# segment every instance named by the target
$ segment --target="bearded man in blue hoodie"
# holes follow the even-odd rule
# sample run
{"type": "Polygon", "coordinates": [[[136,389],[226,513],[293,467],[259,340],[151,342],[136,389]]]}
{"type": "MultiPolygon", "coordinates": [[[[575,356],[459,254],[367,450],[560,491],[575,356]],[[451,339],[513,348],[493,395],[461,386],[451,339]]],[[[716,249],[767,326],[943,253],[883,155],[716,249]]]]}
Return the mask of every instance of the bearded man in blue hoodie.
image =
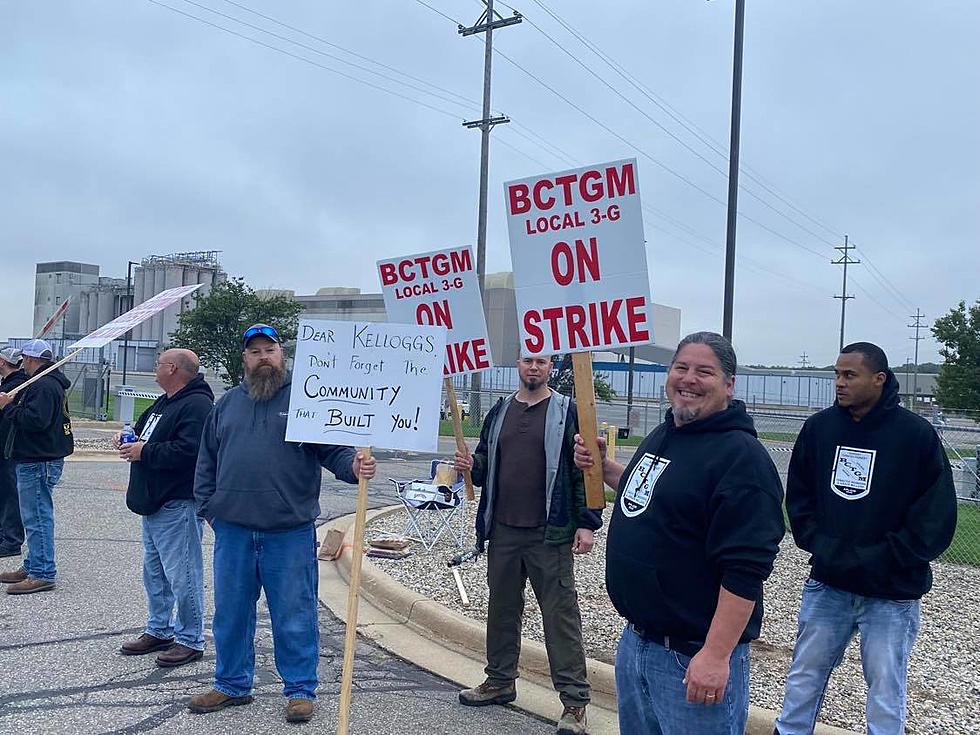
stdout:
{"type": "MultiPolygon", "coordinates": [[[[599,442],[604,482],[618,490],[607,539],[606,586],[612,602],[627,622],[616,653],[615,672],[620,732],[659,735],[743,735],[748,715],[749,642],[759,636],[762,614],[763,583],[769,576],[784,530],[781,481],[767,451],[759,441],[743,402],[733,399],[737,362],[730,342],[721,335],[702,331],[681,339],[668,372],[666,393],[671,405],[662,424],[644,439],[626,468],[605,456],[605,443],[599,442]]],[[[593,457],[576,436],[575,463],[583,470],[593,465],[593,457]]]]}
{"type": "Polygon", "coordinates": [[[243,332],[244,382],[220,398],[205,424],[197,465],[194,490],[199,514],[213,525],[215,540],[213,569],[215,610],[212,627],[217,658],[213,689],[190,699],[189,710],[199,714],[250,703],[254,672],[256,606],[261,590],[265,592],[271,618],[276,668],[283,681],[283,694],[288,699],[285,716],[288,722],[305,722],[312,718],[318,678],[319,644],[315,521],[320,513],[321,466],[330,470],[340,480],[350,483],[373,477],[376,462],[347,447],[285,442],[291,377],[286,369],[280,334],[270,325],[256,324],[243,332]]]}
{"type": "Polygon", "coordinates": [[[951,468],[939,437],[928,421],[899,406],[899,385],[880,347],[864,341],[845,346],[835,365],[836,404],[808,418],[794,445],[787,482],[787,510],[796,545],[810,553],[811,574],[804,583],[796,643],[781,713],[776,722],[776,735],[811,735],[832,671],[840,663],[851,637],[860,632],[862,665],[868,688],[866,718],[869,735],[898,735],[905,732],[908,660],[919,627],[921,598],[932,585],[930,563],[950,545],[955,530],[957,511],[951,468]]]}

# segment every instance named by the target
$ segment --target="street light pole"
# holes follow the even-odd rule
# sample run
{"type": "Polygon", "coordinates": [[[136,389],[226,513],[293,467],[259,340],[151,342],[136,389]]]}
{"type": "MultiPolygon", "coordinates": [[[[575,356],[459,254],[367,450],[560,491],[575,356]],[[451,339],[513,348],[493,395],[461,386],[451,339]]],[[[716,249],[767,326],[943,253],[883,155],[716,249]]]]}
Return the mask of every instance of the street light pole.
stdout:
{"type": "MultiPolygon", "coordinates": [[[[125,313],[133,308],[132,282],[132,267],[140,264],[133,261],[128,261],[127,270],[127,308],[121,313],[125,313]]],[[[125,333],[124,338],[122,368],[122,385],[126,385],[127,375],[128,343],[131,330],[125,333]]]]}
{"type": "Polygon", "coordinates": [[[740,132],[740,111],[741,101],[743,36],[745,0],[736,0],[734,40],[731,126],[729,164],[729,176],[724,293],[723,320],[723,336],[732,340],[733,316],[733,301],[735,266],[735,256],[738,182],[740,132]]]}

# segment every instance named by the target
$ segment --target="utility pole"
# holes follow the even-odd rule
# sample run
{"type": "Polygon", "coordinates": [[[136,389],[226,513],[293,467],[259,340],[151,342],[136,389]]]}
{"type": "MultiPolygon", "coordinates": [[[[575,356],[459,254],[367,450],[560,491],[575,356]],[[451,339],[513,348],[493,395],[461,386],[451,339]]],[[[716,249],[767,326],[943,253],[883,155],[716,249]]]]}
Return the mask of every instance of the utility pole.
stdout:
{"type": "Polygon", "coordinates": [[[849,251],[856,248],[848,244],[848,235],[844,235],[845,240],[844,245],[835,247],[836,250],[842,251],[843,254],[841,258],[830,263],[837,265],[843,265],[843,275],[842,294],[833,297],[841,299],[841,316],[839,346],[839,352],[843,350],[844,344],[846,301],[855,297],[847,294],[847,266],[850,264],[858,264],[862,261],[850,259],[849,255],[849,251]]]}
{"type": "Polygon", "coordinates": [[[808,357],[805,351],[804,351],[800,358],[802,367],[802,369],[806,369],[809,365],[808,361],[808,357]]]}
{"type": "MultiPolygon", "coordinates": [[[[132,270],[133,266],[139,266],[139,263],[132,261],[128,261],[127,269],[126,290],[126,301],[125,308],[120,309],[120,315],[127,312],[133,308],[132,277],[132,270]]],[[[122,369],[122,385],[126,386],[127,376],[128,348],[129,338],[132,330],[128,330],[124,335],[122,369]]]]}
{"type": "Polygon", "coordinates": [[[733,329],[733,308],[738,182],[739,160],[741,93],[742,79],[742,59],[744,16],[745,4],[744,0],[736,0],[735,13],[731,118],[729,165],[729,181],[727,219],[723,317],[723,335],[731,341],[733,329]]]}
{"type": "Polygon", "coordinates": [[[908,338],[915,341],[913,373],[912,406],[914,411],[917,399],[918,353],[919,341],[925,338],[919,335],[922,326],[921,319],[925,316],[917,307],[916,314],[909,317],[915,320],[915,323],[906,326],[915,329],[915,336],[908,338]]]}
{"type": "MultiPolygon", "coordinates": [[[[511,122],[508,117],[502,115],[491,118],[491,91],[492,35],[493,30],[522,22],[523,18],[516,10],[511,18],[504,18],[493,10],[493,0],[484,0],[486,8],[474,25],[469,27],[459,25],[458,32],[463,37],[485,32],[484,82],[483,86],[482,115],[481,120],[467,121],[462,124],[468,129],[479,128],[481,132],[481,161],[478,215],[477,256],[477,275],[482,298],[485,292],[486,232],[487,210],[489,145],[489,133],[495,125],[511,122]]],[[[481,404],[482,375],[477,371],[471,375],[471,390],[470,413],[478,423],[482,417],[481,404]]]]}

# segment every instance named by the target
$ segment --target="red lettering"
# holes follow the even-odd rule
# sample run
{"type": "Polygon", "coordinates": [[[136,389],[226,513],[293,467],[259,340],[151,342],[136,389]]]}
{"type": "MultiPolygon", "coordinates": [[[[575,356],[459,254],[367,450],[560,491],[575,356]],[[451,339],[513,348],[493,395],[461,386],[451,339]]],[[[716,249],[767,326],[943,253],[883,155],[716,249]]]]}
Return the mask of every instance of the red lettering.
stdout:
{"type": "Polygon", "coordinates": [[[607,168],[606,172],[607,180],[606,184],[607,196],[611,198],[635,193],[635,181],[633,163],[627,163],[622,166],[621,175],[614,166],[607,168]]]}
{"type": "Polygon", "coordinates": [[[592,333],[592,344],[595,345],[599,344],[599,329],[596,303],[592,302],[588,304],[589,312],[589,321],[592,333]]]}
{"type": "Polygon", "coordinates": [[[586,321],[586,315],[585,308],[580,305],[568,305],[566,308],[566,315],[568,328],[569,344],[569,348],[573,349],[580,346],[589,348],[590,344],[584,328],[586,321]]]}
{"type": "Polygon", "coordinates": [[[470,249],[463,249],[461,250],[455,250],[450,252],[450,259],[453,272],[473,271],[470,249]]]}
{"type": "Polygon", "coordinates": [[[472,341],[473,361],[477,370],[483,369],[491,367],[491,365],[488,354],[487,344],[485,338],[480,338],[472,341]]]}
{"type": "Polygon", "coordinates": [[[626,299],[627,321],[631,342],[635,342],[648,341],[650,338],[648,330],[639,326],[646,322],[646,316],[645,312],[638,312],[645,306],[645,297],[639,296],[626,299]]]}
{"type": "Polygon", "coordinates": [[[587,202],[594,202],[602,198],[603,194],[602,179],[600,172],[591,169],[583,174],[580,181],[580,189],[582,198],[587,202]],[[596,182],[591,188],[588,181],[594,181],[596,182]]]}
{"type": "Polygon", "coordinates": [[[450,271],[450,261],[448,256],[444,253],[438,253],[432,257],[432,269],[434,274],[440,276],[447,275],[450,271]]]}
{"type": "Polygon", "coordinates": [[[622,299],[616,299],[611,302],[600,302],[600,316],[602,327],[603,342],[607,344],[611,343],[614,344],[627,342],[626,337],[619,320],[618,313],[622,303],[622,299]],[[616,332],[618,340],[612,340],[612,333],[616,332]]]}
{"type": "Polygon", "coordinates": [[[548,179],[542,179],[535,183],[533,189],[533,197],[535,206],[543,210],[549,209],[556,203],[556,199],[552,196],[547,197],[547,199],[542,199],[541,195],[542,189],[552,189],[554,184],[548,179]]]}
{"type": "Polygon", "coordinates": [[[575,251],[574,256],[568,243],[561,241],[557,242],[552,249],[551,258],[552,273],[556,283],[562,286],[568,286],[574,279],[583,284],[588,280],[596,281],[600,280],[599,258],[596,237],[590,237],[588,248],[581,239],[575,239],[575,251]]]}
{"type": "Polygon", "coordinates": [[[529,198],[529,189],[527,184],[514,184],[508,187],[508,195],[511,215],[521,214],[529,212],[531,208],[531,202],[529,198]]]}
{"type": "Polygon", "coordinates": [[[600,278],[599,263],[597,248],[597,242],[595,237],[589,237],[589,248],[588,253],[582,240],[576,238],[576,259],[578,267],[578,279],[580,283],[585,283],[585,272],[588,271],[592,281],[598,281],[600,278]]]}
{"type": "Polygon", "coordinates": [[[440,325],[445,326],[449,329],[453,329],[453,325],[448,300],[443,300],[440,302],[429,303],[423,302],[419,303],[416,309],[416,322],[421,325],[440,325]]]}
{"type": "Polygon", "coordinates": [[[556,177],[555,182],[563,188],[564,196],[564,202],[566,206],[572,205],[573,199],[571,186],[576,180],[577,176],[574,174],[556,177]]]}
{"type": "Polygon", "coordinates": [[[402,280],[407,281],[414,280],[415,274],[412,268],[413,262],[409,260],[404,260],[399,263],[398,268],[399,273],[402,280]]]}
{"type": "Polygon", "coordinates": [[[560,344],[559,322],[562,318],[564,309],[561,307],[550,307],[542,310],[541,314],[543,319],[550,322],[552,351],[559,351],[555,348],[560,344]]]}
{"type": "Polygon", "coordinates": [[[567,242],[560,241],[555,244],[552,250],[551,259],[552,272],[555,280],[559,285],[566,286],[570,284],[574,278],[574,269],[571,249],[567,242]]]}
{"type": "Polygon", "coordinates": [[[524,330],[527,335],[524,341],[525,348],[532,354],[540,353],[544,345],[544,336],[542,331],[539,326],[540,316],[536,310],[529,310],[524,315],[523,322],[524,330]]]}
{"type": "Polygon", "coordinates": [[[395,265],[392,263],[380,263],[379,268],[381,279],[383,285],[392,285],[398,281],[398,277],[396,273],[395,265]]]}

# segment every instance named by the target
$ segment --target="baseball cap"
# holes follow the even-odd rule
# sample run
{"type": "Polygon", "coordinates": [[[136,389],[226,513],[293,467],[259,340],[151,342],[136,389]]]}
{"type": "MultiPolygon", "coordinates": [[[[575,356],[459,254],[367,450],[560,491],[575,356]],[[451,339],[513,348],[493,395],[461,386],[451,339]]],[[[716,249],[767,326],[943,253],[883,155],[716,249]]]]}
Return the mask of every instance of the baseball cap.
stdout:
{"type": "Polygon", "coordinates": [[[39,339],[35,339],[29,341],[23,345],[21,352],[23,356],[48,360],[53,359],[53,351],[51,346],[47,341],[39,339]]]}
{"type": "Polygon", "coordinates": [[[246,329],[243,334],[242,339],[243,348],[247,347],[250,340],[255,337],[259,336],[263,336],[277,343],[282,344],[282,340],[275,328],[269,325],[263,324],[254,324],[246,329]]]}
{"type": "Polygon", "coordinates": [[[11,347],[7,347],[0,351],[0,358],[12,365],[17,366],[21,363],[21,350],[11,347]]]}

